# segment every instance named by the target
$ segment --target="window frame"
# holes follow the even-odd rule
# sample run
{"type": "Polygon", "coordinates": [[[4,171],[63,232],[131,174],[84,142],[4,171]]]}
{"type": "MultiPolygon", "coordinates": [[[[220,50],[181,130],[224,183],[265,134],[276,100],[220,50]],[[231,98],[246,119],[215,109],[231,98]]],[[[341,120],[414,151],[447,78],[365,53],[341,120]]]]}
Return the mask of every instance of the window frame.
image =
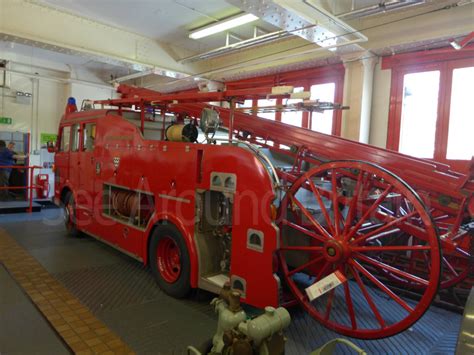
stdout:
{"type": "Polygon", "coordinates": [[[82,131],[81,127],[82,127],[81,123],[76,123],[71,125],[71,131],[70,148],[70,152],[73,153],[81,152],[82,148],[82,131]],[[77,131],[78,136],[77,141],[77,147],[73,147],[73,143],[75,143],[75,137],[74,139],[75,133],[75,129],[76,125],[78,128],[78,133],[77,131]]]}
{"type": "Polygon", "coordinates": [[[456,51],[451,48],[445,48],[424,52],[407,53],[396,56],[383,58],[382,69],[391,69],[391,84],[387,136],[386,148],[392,150],[399,151],[401,123],[401,117],[403,102],[403,86],[404,76],[408,74],[439,70],[440,76],[437,109],[437,116],[435,136],[434,153],[433,160],[448,164],[455,170],[462,171],[466,171],[469,166],[470,160],[465,160],[447,159],[448,137],[450,115],[452,80],[454,69],[474,66],[474,45],[465,48],[461,51],[456,51]]]}
{"type": "MultiPolygon", "coordinates": [[[[289,85],[295,87],[303,87],[305,91],[309,91],[311,86],[320,84],[335,83],[334,103],[342,103],[344,86],[345,69],[343,64],[330,65],[281,73],[273,75],[264,76],[230,82],[226,83],[227,90],[251,88],[259,88],[264,87],[269,89],[274,86],[285,85],[289,85]]],[[[332,130],[331,135],[341,136],[342,120],[342,110],[334,110],[332,120],[332,130]]],[[[302,128],[311,129],[311,120],[309,112],[303,112],[302,121],[302,128]]],[[[275,112],[275,121],[281,122],[281,112],[275,112]]],[[[259,99],[255,98],[252,102],[252,106],[257,107],[259,99]]],[[[283,104],[283,98],[277,98],[277,105],[283,104]]]]}
{"type": "Polygon", "coordinates": [[[58,143],[58,152],[63,153],[69,153],[71,150],[71,125],[65,125],[60,127],[60,133],[58,143]],[[69,140],[68,148],[66,151],[63,146],[64,138],[64,131],[67,127],[69,130],[69,140]]]}
{"type": "Polygon", "coordinates": [[[94,137],[94,143],[92,149],[88,150],[86,148],[86,140],[85,142],[87,135],[83,133],[87,132],[85,127],[88,125],[91,125],[96,127],[95,129],[97,130],[97,125],[95,121],[91,121],[89,122],[85,122],[81,124],[80,131],[80,136],[81,144],[80,151],[83,152],[93,152],[95,148],[95,143],[96,137],[94,137]]]}

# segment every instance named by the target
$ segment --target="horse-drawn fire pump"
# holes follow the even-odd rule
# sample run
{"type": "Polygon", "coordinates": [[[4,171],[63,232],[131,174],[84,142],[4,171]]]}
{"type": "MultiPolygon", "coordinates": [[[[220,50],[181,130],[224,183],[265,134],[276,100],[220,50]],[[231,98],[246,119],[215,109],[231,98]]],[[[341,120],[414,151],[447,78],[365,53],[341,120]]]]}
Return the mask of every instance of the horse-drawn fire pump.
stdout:
{"type": "MultiPolygon", "coordinates": [[[[236,104],[247,99],[274,97],[292,98],[291,88],[267,88],[218,92],[165,94],[127,86],[119,86],[120,99],[100,101],[101,108],[77,112],[72,102],[60,123],[56,160],[56,201],[65,205],[66,224],[71,232],[81,231],[98,238],[149,265],[161,288],[171,295],[182,298],[192,287],[218,292],[226,282],[240,292],[243,302],[256,307],[277,306],[299,302],[310,315],[329,328],[348,336],[371,339],[394,335],[413,325],[430,306],[440,287],[444,288],[470,281],[473,261],[474,170],[467,175],[451,171],[450,166],[257,117],[255,108],[237,108],[236,104]],[[221,136],[224,128],[229,135],[221,136]]],[[[273,109],[318,111],[343,107],[317,101],[304,101],[293,105],[282,105],[273,109]]]]}

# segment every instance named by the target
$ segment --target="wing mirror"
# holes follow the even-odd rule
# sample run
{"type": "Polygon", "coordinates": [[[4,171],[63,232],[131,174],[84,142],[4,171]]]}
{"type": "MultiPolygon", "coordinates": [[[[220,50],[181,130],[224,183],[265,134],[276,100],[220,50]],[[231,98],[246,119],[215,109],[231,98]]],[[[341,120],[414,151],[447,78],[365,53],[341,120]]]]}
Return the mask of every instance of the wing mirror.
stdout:
{"type": "Polygon", "coordinates": [[[50,153],[55,153],[56,151],[56,147],[55,142],[51,141],[48,141],[47,144],[47,151],[50,153]]]}

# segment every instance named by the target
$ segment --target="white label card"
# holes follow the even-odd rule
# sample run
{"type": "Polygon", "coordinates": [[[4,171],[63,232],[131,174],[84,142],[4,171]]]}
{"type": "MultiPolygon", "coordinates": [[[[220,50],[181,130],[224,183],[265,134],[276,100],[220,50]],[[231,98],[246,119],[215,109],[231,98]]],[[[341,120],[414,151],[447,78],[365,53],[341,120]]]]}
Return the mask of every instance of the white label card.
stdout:
{"type": "Polygon", "coordinates": [[[312,301],[317,298],[341,284],[347,281],[346,277],[339,271],[336,271],[310,286],[305,289],[305,290],[310,301],[312,301]]]}

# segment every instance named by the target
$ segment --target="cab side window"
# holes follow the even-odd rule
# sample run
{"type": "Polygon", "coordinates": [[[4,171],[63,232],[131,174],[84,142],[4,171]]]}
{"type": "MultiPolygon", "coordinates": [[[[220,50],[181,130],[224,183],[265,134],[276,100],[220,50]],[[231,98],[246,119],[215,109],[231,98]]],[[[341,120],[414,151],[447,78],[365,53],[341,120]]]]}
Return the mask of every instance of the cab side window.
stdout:
{"type": "Polygon", "coordinates": [[[83,150],[86,151],[93,151],[94,149],[95,144],[96,128],[96,124],[94,123],[88,123],[84,125],[83,134],[83,150]]]}
{"type": "Polygon", "coordinates": [[[78,124],[76,124],[72,126],[72,134],[71,147],[71,151],[75,152],[79,151],[80,141],[80,125],[78,124]]]}
{"type": "Polygon", "coordinates": [[[60,146],[59,151],[62,152],[68,152],[70,148],[70,138],[71,128],[70,126],[66,126],[62,128],[62,129],[60,141],[60,146]]]}

